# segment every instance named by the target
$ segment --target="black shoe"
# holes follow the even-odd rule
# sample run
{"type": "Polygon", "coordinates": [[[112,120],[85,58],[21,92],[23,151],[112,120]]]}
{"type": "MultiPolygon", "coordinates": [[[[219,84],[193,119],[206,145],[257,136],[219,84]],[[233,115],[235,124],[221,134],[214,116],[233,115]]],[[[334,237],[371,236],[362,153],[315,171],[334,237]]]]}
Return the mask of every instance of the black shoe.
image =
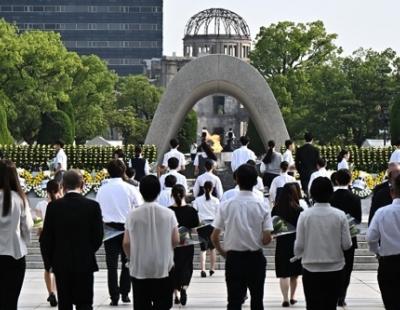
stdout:
{"type": "Polygon", "coordinates": [[[201,276],[202,278],[206,278],[207,276],[205,271],[201,271],[201,276]]]}
{"type": "Polygon", "coordinates": [[[128,295],[122,295],[121,298],[122,302],[125,303],[130,303],[131,301],[128,295]]]}
{"type": "Polygon", "coordinates": [[[118,300],[112,299],[111,298],[110,306],[118,306],[118,300]]]}
{"type": "Polygon", "coordinates": [[[347,306],[347,304],[344,299],[339,299],[337,304],[339,307],[343,307],[347,306]]]}
{"type": "Polygon", "coordinates": [[[181,303],[179,298],[176,296],[175,295],[174,304],[179,305],[181,303]]]}
{"type": "Polygon", "coordinates": [[[298,301],[294,299],[290,299],[290,303],[291,305],[295,305],[298,301]]]}
{"type": "Polygon", "coordinates": [[[213,274],[216,272],[214,270],[210,270],[209,273],[210,277],[214,275],[213,274]]]}
{"type": "Polygon", "coordinates": [[[290,305],[288,301],[285,301],[282,303],[282,307],[290,307],[290,305]]]}
{"type": "Polygon", "coordinates": [[[51,293],[48,298],[47,300],[50,304],[51,307],[56,307],[58,304],[56,297],[54,293],[51,293]]]}
{"type": "Polygon", "coordinates": [[[181,292],[181,295],[180,302],[182,306],[185,306],[187,302],[187,294],[185,289],[181,289],[180,294],[181,292]]]}

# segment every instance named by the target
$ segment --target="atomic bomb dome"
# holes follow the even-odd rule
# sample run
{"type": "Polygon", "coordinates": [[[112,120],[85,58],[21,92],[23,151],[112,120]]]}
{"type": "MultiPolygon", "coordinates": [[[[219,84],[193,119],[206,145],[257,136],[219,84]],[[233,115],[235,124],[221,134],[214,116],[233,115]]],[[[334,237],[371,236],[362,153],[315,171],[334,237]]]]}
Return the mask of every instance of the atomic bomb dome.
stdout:
{"type": "Polygon", "coordinates": [[[248,59],[251,45],[251,37],[249,28],[245,20],[237,14],[231,11],[219,8],[212,8],[200,12],[192,17],[188,22],[185,28],[184,47],[184,55],[187,57],[196,57],[209,54],[223,54],[233,56],[244,59],[248,59]]]}

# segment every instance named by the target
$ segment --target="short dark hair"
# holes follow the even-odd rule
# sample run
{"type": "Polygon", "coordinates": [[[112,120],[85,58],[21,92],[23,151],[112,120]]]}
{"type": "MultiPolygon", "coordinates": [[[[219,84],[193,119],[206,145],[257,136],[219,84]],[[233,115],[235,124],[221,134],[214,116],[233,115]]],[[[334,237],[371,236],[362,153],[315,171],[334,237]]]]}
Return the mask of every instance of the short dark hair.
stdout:
{"type": "Polygon", "coordinates": [[[258,173],[255,167],[248,164],[242,164],[236,171],[236,180],[239,187],[242,190],[252,191],[254,186],[257,184],[258,173]]]}
{"type": "Polygon", "coordinates": [[[307,142],[311,142],[313,140],[313,136],[312,133],[308,132],[306,132],[304,136],[304,140],[307,142]]]}
{"type": "Polygon", "coordinates": [[[396,196],[396,197],[400,197],[400,175],[396,177],[392,183],[392,190],[396,196]]]}
{"type": "Polygon", "coordinates": [[[327,164],[326,160],[323,158],[321,157],[317,159],[317,165],[320,167],[325,167],[327,164]]]}
{"type": "Polygon", "coordinates": [[[396,146],[400,146],[400,139],[399,139],[393,144],[396,146]]]}
{"type": "Polygon", "coordinates": [[[107,168],[108,174],[109,174],[111,178],[121,178],[125,175],[126,169],[126,165],[121,160],[117,159],[113,159],[108,163],[107,168]]]}
{"type": "Polygon", "coordinates": [[[177,148],[179,146],[179,142],[178,139],[174,138],[170,140],[170,146],[173,148],[177,148]]]}
{"type": "Polygon", "coordinates": [[[174,170],[178,168],[179,166],[179,161],[176,157],[172,157],[170,158],[169,158],[167,163],[169,168],[174,170]]]}
{"type": "Polygon", "coordinates": [[[338,185],[337,182],[337,173],[336,171],[332,173],[330,179],[331,181],[334,186],[337,185],[338,185]]]}
{"type": "Polygon", "coordinates": [[[249,159],[246,163],[252,166],[256,167],[256,162],[255,161],[250,159],[250,161],[249,159]]]}
{"type": "Polygon", "coordinates": [[[120,158],[124,158],[125,156],[125,155],[122,149],[118,149],[113,152],[113,156],[117,155],[119,159],[120,158]]]}
{"type": "Polygon", "coordinates": [[[63,176],[63,188],[66,190],[74,190],[83,186],[84,179],[80,171],[75,169],[71,169],[71,170],[66,171],[63,176]]]}
{"type": "Polygon", "coordinates": [[[165,187],[172,188],[175,184],[176,186],[177,180],[176,176],[172,175],[168,175],[167,177],[166,175],[165,182],[165,187]]]}
{"type": "Polygon", "coordinates": [[[207,159],[205,163],[205,167],[207,171],[209,171],[213,169],[214,165],[214,161],[210,159],[207,159]]]}
{"type": "Polygon", "coordinates": [[[153,175],[150,175],[143,177],[141,181],[139,186],[139,190],[145,202],[151,202],[155,201],[160,193],[161,189],[161,186],[159,181],[157,177],[153,175]]]}
{"type": "Polygon", "coordinates": [[[352,177],[352,176],[349,170],[347,169],[341,169],[336,172],[336,177],[335,179],[338,185],[342,186],[346,186],[346,185],[350,184],[352,177]]]}
{"type": "Polygon", "coordinates": [[[62,139],[59,139],[55,141],[55,145],[59,145],[62,149],[64,147],[65,143],[62,139]]]}
{"type": "Polygon", "coordinates": [[[325,177],[317,177],[312,183],[310,191],[311,196],[315,202],[322,203],[329,203],[334,192],[333,186],[331,181],[329,178],[325,177]]]}
{"type": "Polygon", "coordinates": [[[293,141],[289,139],[290,140],[286,140],[285,143],[286,148],[289,148],[291,144],[292,146],[293,142],[293,141]]]}
{"type": "Polygon", "coordinates": [[[134,168],[130,167],[126,169],[126,174],[128,178],[133,178],[135,176],[136,172],[136,170],[134,168]]]}
{"type": "Polygon", "coordinates": [[[284,172],[285,172],[287,171],[289,167],[289,163],[286,161],[282,161],[280,165],[280,169],[284,172]]]}
{"type": "Polygon", "coordinates": [[[142,147],[140,145],[136,145],[135,148],[134,152],[138,155],[142,153],[142,147]]]}
{"type": "Polygon", "coordinates": [[[250,140],[247,136],[241,136],[239,140],[242,145],[244,146],[249,144],[250,140]]]}

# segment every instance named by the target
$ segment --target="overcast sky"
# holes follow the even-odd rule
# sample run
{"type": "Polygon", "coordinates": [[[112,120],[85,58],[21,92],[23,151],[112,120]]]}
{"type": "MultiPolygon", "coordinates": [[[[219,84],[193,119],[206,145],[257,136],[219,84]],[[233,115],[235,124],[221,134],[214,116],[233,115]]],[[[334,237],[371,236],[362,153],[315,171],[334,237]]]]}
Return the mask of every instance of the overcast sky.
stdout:
{"type": "Polygon", "coordinates": [[[170,55],[174,52],[182,56],[182,40],[186,23],[191,17],[200,11],[209,8],[221,7],[236,12],[246,20],[250,28],[253,41],[261,26],[286,20],[298,22],[308,22],[322,19],[329,33],[338,33],[338,39],[336,43],[344,48],[344,52],[348,54],[360,47],[370,48],[381,50],[390,47],[400,53],[400,0],[395,0],[164,0],[164,55],[170,55]]]}

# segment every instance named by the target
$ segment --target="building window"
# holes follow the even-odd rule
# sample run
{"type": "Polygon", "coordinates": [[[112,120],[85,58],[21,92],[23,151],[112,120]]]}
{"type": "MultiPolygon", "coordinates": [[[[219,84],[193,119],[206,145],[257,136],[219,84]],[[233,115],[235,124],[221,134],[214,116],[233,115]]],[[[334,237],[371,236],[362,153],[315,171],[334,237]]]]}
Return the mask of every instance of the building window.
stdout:
{"type": "Polygon", "coordinates": [[[225,113],[225,96],[213,96],[213,99],[214,113],[218,115],[224,115],[225,113]]]}

